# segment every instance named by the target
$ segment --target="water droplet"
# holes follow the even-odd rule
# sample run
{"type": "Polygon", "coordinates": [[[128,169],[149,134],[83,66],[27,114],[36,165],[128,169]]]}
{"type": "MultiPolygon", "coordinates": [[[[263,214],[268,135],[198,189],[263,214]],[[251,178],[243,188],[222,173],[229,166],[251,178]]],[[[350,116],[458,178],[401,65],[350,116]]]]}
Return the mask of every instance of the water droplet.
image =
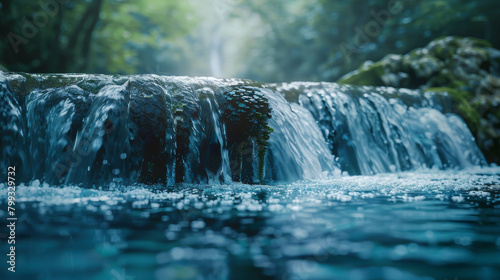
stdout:
{"type": "Polygon", "coordinates": [[[395,253],[400,256],[406,255],[407,253],[407,247],[404,245],[397,245],[395,249],[395,253]]]}
{"type": "Polygon", "coordinates": [[[40,186],[40,181],[39,180],[35,180],[34,182],[33,180],[32,186],[36,188],[40,186]]]}
{"type": "Polygon", "coordinates": [[[120,174],[120,170],[118,169],[113,169],[112,172],[114,175],[119,175],[120,174]]]}
{"type": "Polygon", "coordinates": [[[396,170],[396,166],[394,165],[390,165],[389,168],[391,171],[392,172],[394,173],[396,170]]]}
{"type": "Polygon", "coordinates": [[[180,259],[184,258],[185,252],[186,251],[182,248],[176,247],[172,249],[170,253],[171,253],[172,258],[176,260],[180,260],[180,259]]]}
{"type": "Polygon", "coordinates": [[[127,154],[126,153],[122,153],[120,156],[121,159],[123,160],[127,158],[127,154]]]}
{"type": "Polygon", "coordinates": [[[193,221],[191,224],[192,228],[195,229],[201,229],[205,227],[205,222],[201,220],[197,221],[193,221]]]}

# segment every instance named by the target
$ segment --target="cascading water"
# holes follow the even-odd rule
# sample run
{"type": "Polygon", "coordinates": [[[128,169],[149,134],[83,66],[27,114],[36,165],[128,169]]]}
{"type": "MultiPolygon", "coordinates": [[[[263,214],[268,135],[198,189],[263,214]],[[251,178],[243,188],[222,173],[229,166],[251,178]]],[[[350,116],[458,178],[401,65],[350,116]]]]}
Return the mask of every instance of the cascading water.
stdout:
{"type": "Polygon", "coordinates": [[[2,122],[0,126],[2,145],[2,165],[17,165],[22,172],[20,180],[29,181],[37,178],[50,183],[101,185],[109,183],[157,182],[220,183],[239,181],[248,183],[290,181],[332,177],[344,171],[350,174],[370,174],[426,168],[463,168],[486,163],[466,125],[457,115],[440,113],[444,105],[432,96],[422,96],[417,92],[384,88],[352,87],[326,83],[298,83],[260,86],[246,81],[202,78],[143,76],[117,77],[90,75],[24,75],[0,73],[2,122]],[[289,103],[284,98],[294,96],[296,103],[289,103]]]}
{"type": "Polygon", "coordinates": [[[270,105],[273,110],[272,118],[270,120],[270,126],[275,130],[271,135],[269,149],[269,166],[276,174],[275,178],[268,178],[271,180],[282,179],[293,180],[326,178],[333,173],[340,173],[333,156],[329,151],[319,129],[310,113],[308,111],[296,104],[288,104],[283,96],[269,92],[268,95],[270,105]]]}
{"type": "Polygon", "coordinates": [[[409,170],[423,167],[443,169],[450,168],[463,168],[486,164],[484,157],[475,144],[473,136],[461,118],[454,114],[443,115],[439,110],[446,106],[433,96],[421,96],[420,92],[405,90],[396,90],[392,88],[380,88],[341,86],[334,84],[309,85],[296,83],[279,89],[285,96],[300,87],[304,93],[299,96],[298,103],[312,113],[329,145],[331,152],[337,157],[342,169],[352,174],[371,174],[409,170]]]}

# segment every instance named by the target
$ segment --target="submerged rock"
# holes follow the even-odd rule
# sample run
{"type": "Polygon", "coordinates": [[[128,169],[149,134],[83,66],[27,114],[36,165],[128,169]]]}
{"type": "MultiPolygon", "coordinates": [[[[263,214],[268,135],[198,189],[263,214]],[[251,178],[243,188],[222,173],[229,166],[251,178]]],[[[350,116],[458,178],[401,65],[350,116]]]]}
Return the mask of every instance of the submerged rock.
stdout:
{"type": "Polygon", "coordinates": [[[377,62],[367,62],[357,70],[342,77],[338,82],[342,84],[381,86],[387,86],[401,88],[412,88],[430,92],[435,92],[452,98],[454,104],[444,111],[456,113],[463,117],[475,137],[478,144],[489,162],[500,162],[500,51],[492,48],[490,44],[483,40],[473,38],[445,37],[433,41],[423,48],[415,50],[405,55],[389,55],[377,62]]]}

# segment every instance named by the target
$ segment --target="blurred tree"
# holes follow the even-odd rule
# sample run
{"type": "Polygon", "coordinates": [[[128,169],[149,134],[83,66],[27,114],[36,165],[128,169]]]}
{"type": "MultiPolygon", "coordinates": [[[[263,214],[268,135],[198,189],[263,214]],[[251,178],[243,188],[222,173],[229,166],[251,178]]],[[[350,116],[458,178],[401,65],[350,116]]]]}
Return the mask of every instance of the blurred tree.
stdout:
{"type": "Polygon", "coordinates": [[[496,47],[500,47],[500,0],[481,0],[477,1],[455,0],[444,1],[428,0],[355,0],[351,1],[329,0],[318,0],[314,1],[298,0],[283,1],[277,0],[238,0],[239,6],[251,13],[259,15],[263,28],[269,30],[266,35],[246,45],[251,46],[246,55],[249,63],[245,73],[240,74],[261,81],[325,80],[334,82],[341,76],[357,68],[366,60],[378,60],[390,53],[405,53],[415,48],[424,46],[430,41],[439,37],[452,35],[477,37],[487,39],[496,47]]]}
{"type": "Polygon", "coordinates": [[[150,0],[90,0],[86,1],[66,0],[43,0],[39,1],[19,0],[1,0],[0,5],[0,35],[2,39],[0,46],[0,60],[10,71],[51,72],[74,72],[135,73],[141,65],[140,52],[146,50],[154,50],[168,40],[172,40],[189,32],[196,21],[196,17],[190,16],[191,6],[181,0],[160,1],[150,0]]]}
{"type": "Polygon", "coordinates": [[[150,73],[180,75],[213,75],[234,76],[268,82],[303,80],[314,81],[332,81],[357,68],[366,60],[378,60],[390,53],[402,54],[419,47],[438,37],[452,35],[477,37],[489,40],[495,48],[500,48],[500,0],[354,0],[350,1],[332,0],[156,0],[39,0],[0,0],[0,64],[13,71],[42,72],[150,73]]]}

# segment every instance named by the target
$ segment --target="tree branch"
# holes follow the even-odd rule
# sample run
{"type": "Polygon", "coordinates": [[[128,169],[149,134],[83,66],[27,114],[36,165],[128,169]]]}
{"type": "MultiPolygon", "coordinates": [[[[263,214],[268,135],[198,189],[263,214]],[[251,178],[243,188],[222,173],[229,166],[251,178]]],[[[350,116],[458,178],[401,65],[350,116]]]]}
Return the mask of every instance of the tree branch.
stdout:
{"type": "Polygon", "coordinates": [[[80,70],[85,71],[88,65],[88,56],[90,51],[92,35],[95,29],[97,22],[99,21],[101,8],[102,6],[102,0],[96,0],[95,3],[94,7],[92,10],[92,20],[86,31],[81,52],[82,50],[82,56],[84,60],[84,62],[82,65],[80,70]]]}

